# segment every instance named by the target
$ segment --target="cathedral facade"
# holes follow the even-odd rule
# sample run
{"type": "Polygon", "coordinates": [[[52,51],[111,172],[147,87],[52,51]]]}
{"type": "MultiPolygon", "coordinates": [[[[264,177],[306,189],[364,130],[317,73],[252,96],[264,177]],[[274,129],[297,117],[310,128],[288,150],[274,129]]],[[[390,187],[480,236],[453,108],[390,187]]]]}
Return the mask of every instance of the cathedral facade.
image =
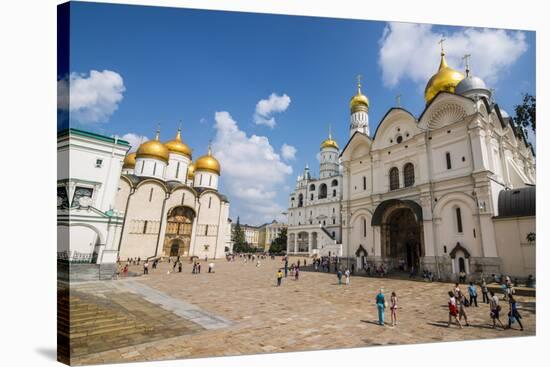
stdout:
{"type": "Polygon", "coordinates": [[[371,136],[369,128],[369,100],[361,91],[361,83],[350,102],[350,138],[338,157],[339,168],[333,170],[339,191],[332,205],[337,222],[332,243],[319,244],[312,240],[328,230],[325,220],[320,223],[309,216],[310,192],[307,169],[299,179],[296,191],[290,194],[288,254],[341,256],[357,269],[384,264],[387,270],[431,271],[439,278],[455,277],[462,272],[472,275],[498,273],[513,268],[507,264],[524,262],[513,271],[520,277],[534,269],[534,243],[523,238],[525,233],[535,233],[535,161],[532,147],[505,111],[501,110],[483,80],[472,75],[467,64],[465,74],[448,67],[443,49],[439,69],[429,80],[425,89],[426,106],[418,118],[400,106],[389,109],[371,136]],[[510,228],[521,222],[522,229],[512,244],[510,236],[503,237],[501,228],[510,228]],[[301,208],[302,213],[295,217],[296,208],[301,208]],[[318,227],[309,229],[303,226],[314,224],[318,227]]]}
{"type": "Polygon", "coordinates": [[[211,149],[193,163],[191,148],[182,141],[180,128],[174,139],[164,143],[160,142],[160,131],[155,138],[140,145],[135,153],[130,153],[125,157],[115,202],[115,210],[124,217],[118,248],[120,259],[141,257],[141,259],[172,256],[220,258],[224,255],[227,240],[229,200],[217,190],[222,169],[219,163],[212,155],[211,149]]]}

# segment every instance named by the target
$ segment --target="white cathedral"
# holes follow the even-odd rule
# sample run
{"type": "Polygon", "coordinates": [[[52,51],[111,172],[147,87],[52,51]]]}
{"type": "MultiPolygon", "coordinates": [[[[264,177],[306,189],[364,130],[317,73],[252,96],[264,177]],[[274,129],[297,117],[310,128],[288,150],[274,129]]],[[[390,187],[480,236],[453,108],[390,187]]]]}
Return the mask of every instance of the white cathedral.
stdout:
{"type": "Polygon", "coordinates": [[[289,223],[287,253],[291,255],[322,256],[338,256],[356,269],[383,264],[390,271],[400,268],[432,271],[438,278],[451,278],[462,272],[471,275],[503,273],[524,277],[535,272],[535,161],[532,147],[505,111],[500,109],[483,80],[471,74],[467,61],[465,75],[448,66],[442,49],[439,69],[429,80],[425,89],[426,106],[418,118],[400,106],[388,109],[372,136],[369,129],[369,99],[362,93],[360,81],[350,103],[350,138],[342,151],[331,136],[320,145],[320,178],[312,178],[307,166],[290,195],[288,215],[289,223]]]}

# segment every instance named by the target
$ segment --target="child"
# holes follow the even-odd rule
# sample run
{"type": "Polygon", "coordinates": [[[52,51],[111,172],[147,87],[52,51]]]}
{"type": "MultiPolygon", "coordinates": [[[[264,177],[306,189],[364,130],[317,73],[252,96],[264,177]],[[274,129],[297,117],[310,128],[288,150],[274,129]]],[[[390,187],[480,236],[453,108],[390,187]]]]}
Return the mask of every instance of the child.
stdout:
{"type": "Polygon", "coordinates": [[[282,281],[283,274],[280,268],[277,273],[277,286],[280,286],[282,281]]]}

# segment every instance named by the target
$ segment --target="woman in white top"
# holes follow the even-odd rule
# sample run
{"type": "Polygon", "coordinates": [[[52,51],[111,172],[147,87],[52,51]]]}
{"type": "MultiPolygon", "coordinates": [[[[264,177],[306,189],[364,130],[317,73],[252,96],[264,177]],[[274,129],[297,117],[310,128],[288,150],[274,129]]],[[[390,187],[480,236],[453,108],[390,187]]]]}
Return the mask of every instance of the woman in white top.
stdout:
{"type": "Polygon", "coordinates": [[[345,282],[348,287],[350,284],[350,273],[349,269],[346,269],[345,274],[344,272],[345,278],[345,282]]]}

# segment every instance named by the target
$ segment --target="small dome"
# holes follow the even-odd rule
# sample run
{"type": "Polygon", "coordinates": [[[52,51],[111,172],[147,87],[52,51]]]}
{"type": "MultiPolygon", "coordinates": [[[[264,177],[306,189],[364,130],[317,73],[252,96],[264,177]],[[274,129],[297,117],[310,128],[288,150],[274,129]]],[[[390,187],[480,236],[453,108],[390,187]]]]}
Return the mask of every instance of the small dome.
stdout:
{"type": "Polygon", "coordinates": [[[482,79],[478,77],[469,75],[469,73],[467,70],[467,76],[457,85],[454,92],[461,95],[480,94],[488,98],[490,98],[491,93],[482,79]]]}
{"type": "Polygon", "coordinates": [[[428,82],[425,89],[425,97],[426,103],[429,103],[439,92],[444,91],[454,93],[457,85],[464,79],[464,75],[448,66],[445,59],[445,54],[446,53],[442,52],[440,65],[437,73],[432,76],[428,82]]]}
{"type": "Polygon", "coordinates": [[[504,118],[509,118],[510,116],[504,109],[500,109],[500,113],[503,119],[504,118]]]}
{"type": "Polygon", "coordinates": [[[213,157],[211,152],[211,148],[209,147],[207,155],[201,156],[203,157],[198,158],[195,164],[195,171],[208,171],[218,174],[216,175],[220,175],[221,171],[221,168],[219,162],[213,157]]]}
{"type": "Polygon", "coordinates": [[[192,151],[190,147],[184,143],[182,142],[181,135],[181,129],[178,129],[178,131],[175,139],[172,140],[165,143],[164,144],[168,149],[170,152],[183,155],[189,158],[190,159],[192,159],[192,151]]]}
{"type": "Polygon", "coordinates": [[[123,169],[126,168],[132,169],[135,167],[136,163],[136,153],[134,152],[126,155],[123,162],[123,169]]]}
{"type": "Polygon", "coordinates": [[[156,139],[150,140],[140,145],[136,153],[136,158],[149,158],[158,159],[163,161],[167,163],[169,159],[169,150],[165,145],[160,142],[160,131],[157,131],[156,139]]]}
{"type": "Polygon", "coordinates": [[[191,180],[194,178],[195,167],[195,165],[194,163],[190,163],[188,167],[187,177],[190,181],[191,180]]]}
{"type": "Polygon", "coordinates": [[[331,131],[329,129],[329,134],[328,138],[321,143],[320,149],[322,150],[326,148],[334,148],[338,150],[339,148],[338,144],[337,143],[332,137],[331,131]]]}
{"type": "Polygon", "coordinates": [[[350,101],[350,107],[351,113],[354,113],[362,110],[366,112],[368,112],[369,106],[369,102],[368,98],[364,95],[362,94],[361,90],[361,86],[360,82],[358,82],[357,89],[357,94],[352,97],[350,101]]]}

